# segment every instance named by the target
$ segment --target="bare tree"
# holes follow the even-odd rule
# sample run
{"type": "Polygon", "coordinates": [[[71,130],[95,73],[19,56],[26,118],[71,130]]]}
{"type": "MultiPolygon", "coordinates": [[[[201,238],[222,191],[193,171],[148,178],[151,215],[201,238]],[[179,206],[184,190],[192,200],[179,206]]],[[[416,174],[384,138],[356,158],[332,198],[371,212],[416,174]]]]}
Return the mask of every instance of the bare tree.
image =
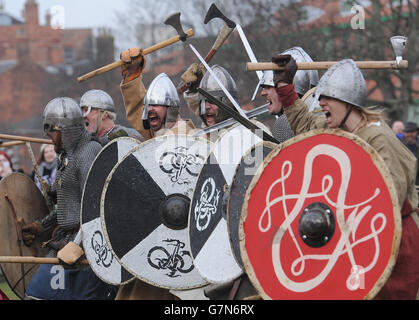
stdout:
{"type": "MultiPolygon", "coordinates": [[[[270,61],[272,56],[294,46],[301,46],[315,61],[338,60],[345,58],[351,58],[355,60],[395,60],[389,39],[393,35],[403,35],[408,37],[408,45],[403,57],[409,61],[409,69],[397,71],[384,70],[364,71],[365,78],[372,81],[373,85],[369,89],[370,96],[378,91],[382,96],[382,100],[368,100],[369,105],[379,105],[385,108],[390,118],[406,120],[410,117],[418,116],[419,106],[417,99],[418,89],[413,87],[412,81],[418,73],[418,50],[417,27],[419,19],[419,8],[417,0],[356,0],[334,1],[302,0],[298,1],[284,0],[233,0],[229,1],[215,1],[218,7],[230,18],[242,26],[256,57],[260,61],[270,61]],[[355,14],[350,9],[356,5],[362,7],[365,13],[365,29],[354,29],[349,21],[355,14]]],[[[135,24],[148,21],[161,26],[166,16],[180,10],[182,22],[191,26],[196,30],[196,36],[188,41],[195,44],[199,51],[204,55],[211,46],[223,21],[212,21],[206,25],[202,24],[205,14],[212,1],[202,0],[179,0],[163,2],[131,0],[132,6],[144,8],[134,13],[120,13],[123,22],[134,28],[132,32],[137,38],[137,45],[144,47],[145,31],[135,24]]],[[[211,64],[220,64],[229,70],[237,82],[241,104],[248,104],[258,81],[256,75],[245,71],[245,64],[249,59],[237,33],[233,33],[211,62],[211,64]]],[[[197,60],[185,45],[185,70],[189,63],[197,60]]],[[[260,98],[253,103],[257,105],[262,102],[260,98]]]]}

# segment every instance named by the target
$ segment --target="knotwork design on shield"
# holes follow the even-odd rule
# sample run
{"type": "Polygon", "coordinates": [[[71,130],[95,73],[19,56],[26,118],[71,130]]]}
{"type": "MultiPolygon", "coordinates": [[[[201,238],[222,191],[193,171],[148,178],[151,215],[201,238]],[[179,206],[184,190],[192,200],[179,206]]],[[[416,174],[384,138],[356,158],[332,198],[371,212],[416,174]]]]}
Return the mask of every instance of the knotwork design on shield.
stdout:
{"type": "Polygon", "coordinates": [[[216,188],[215,182],[213,178],[209,177],[204,183],[201,188],[201,195],[195,206],[194,211],[195,218],[196,222],[196,226],[197,230],[201,231],[205,230],[208,226],[210,222],[212,216],[216,213],[217,207],[219,200],[220,194],[220,190],[216,188]]]}
{"type": "Polygon", "coordinates": [[[106,268],[109,268],[111,265],[113,260],[113,256],[111,251],[108,247],[103,236],[102,232],[100,230],[96,230],[98,231],[95,231],[91,239],[91,245],[93,249],[96,254],[95,260],[96,264],[100,266],[101,265],[106,268]]]}
{"type": "Polygon", "coordinates": [[[184,170],[192,176],[198,176],[199,172],[193,172],[193,167],[197,167],[195,166],[201,164],[206,160],[201,156],[203,155],[189,153],[187,149],[183,146],[175,147],[173,151],[169,151],[162,154],[159,160],[159,165],[161,170],[169,175],[171,181],[175,183],[182,184],[190,184],[190,181],[187,179],[182,179],[182,174],[184,170]]]}
{"type": "Polygon", "coordinates": [[[185,247],[185,243],[179,240],[175,239],[168,239],[161,241],[167,244],[165,246],[156,246],[151,249],[148,253],[148,262],[150,266],[156,269],[166,269],[170,272],[165,275],[172,278],[176,277],[180,277],[180,273],[188,273],[192,271],[194,267],[191,256],[188,250],[181,250],[185,247]],[[169,248],[171,245],[172,249],[169,248]]]}
{"type": "Polygon", "coordinates": [[[81,213],[81,219],[82,241],[85,254],[94,273],[103,281],[110,284],[115,285],[125,284],[133,280],[134,276],[125,269],[114,257],[106,241],[100,217],[100,208],[101,192],[104,184],[109,173],[118,161],[133,149],[140,145],[139,141],[130,137],[121,137],[111,141],[105,146],[101,150],[96,157],[89,170],[86,180],[82,196],[81,213]]]}
{"type": "Polygon", "coordinates": [[[271,153],[265,161],[264,168],[253,180],[247,192],[239,229],[244,236],[240,243],[240,249],[250,278],[263,298],[278,299],[364,299],[374,297],[388,278],[394,265],[400,242],[401,223],[397,197],[390,174],[381,157],[366,143],[354,135],[340,131],[318,130],[294,138],[284,144],[282,150],[271,153]]]}
{"type": "Polygon", "coordinates": [[[100,211],[104,237],[115,259],[131,273],[141,280],[158,287],[178,290],[195,288],[206,284],[206,280],[200,275],[192,259],[188,234],[188,219],[191,199],[197,177],[211,148],[211,144],[206,140],[184,135],[175,135],[171,134],[157,137],[144,142],[124,155],[110,170],[102,189],[100,211]]]}

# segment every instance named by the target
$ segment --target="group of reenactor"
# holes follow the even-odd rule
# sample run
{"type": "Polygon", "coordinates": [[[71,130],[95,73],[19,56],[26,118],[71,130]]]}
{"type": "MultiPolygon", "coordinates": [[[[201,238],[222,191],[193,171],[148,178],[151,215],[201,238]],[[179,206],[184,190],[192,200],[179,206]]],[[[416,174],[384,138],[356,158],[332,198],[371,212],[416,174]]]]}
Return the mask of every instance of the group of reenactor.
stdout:
{"type": "MultiPolygon", "coordinates": [[[[120,85],[127,119],[133,128],[128,128],[115,123],[116,113],[112,98],[102,90],[91,90],[85,93],[78,102],[68,97],[55,98],[47,104],[43,113],[43,130],[51,139],[59,156],[56,180],[51,192],[56,194],[56,207],[44,218],[26,225],[22,228],[24,243],[29,246],[43,233],[53,231],[51,239],[47,244],[49,257],[58,257],[64,265],[72,268],[65,268],[66,288],[58,291],[51,288],[51,265],[45,264],[40,266],[27,287],[26,299],[177,299],[169,290],[153,286],[138,279],[120,287],[107,284],[100,280],[88,266],[74,265],[84,253],[81,245],[80,218],[81,198],[88,171],[102,147],[115,138],[126,136],[132,137],[141,142],[166,134],[188,134],[198,129],[190,119],[182,119],[180,113],[181,103],[175,86],[167,74],[161,72],[146,88],[142,80],[142,73],[147,63],[141,49],[133,48],[121,53],[122,67],[122,81],[120,85]]],[[[396,137],[386,123],[382,111],[372,110],[366,107],[367,91],[364,77],[354,61],[350,59],[342,60],[332,66],[320,79],[316,70],[298,70],[297,63],[313,61],[301,47],[294,47],[272,58],[272,62],[282,67],[280,71],[265,71],[259,83],[262,90],[260,95],[267,100],[269,113],[276,118],[274,127],[268,128],[257,121],[253,121],[280,142],[313,129],[329,128],[343,130],[356,135],[372,146],[384,160],[391,174],[397,193],[398,206],[401,210],[402,231],[400,248],[395,266],[389,278],[375,298],[380,299],[415,299],[419,288],[419,242],[419,229],[414,220],[419,202],[415,186],[417,162],[414,156],[396,137]],[[321,115],[313,113],[302,97],[315,86],[314,99],[322,111],[321,115]]],[[[235,109],[218,84],[201,65],[194,63],[183,73],[182,78],[189,88],[183,95],[188,107],[202,120],[202,127],[208,127],[228,119],[229,115],[216,105],[207,101],[196,89],[201,88],[235,109]]],[[[233,76],[221,65],[213,65],[212,69],[232,96],[239,102],[237,86],[233,76]]]]}

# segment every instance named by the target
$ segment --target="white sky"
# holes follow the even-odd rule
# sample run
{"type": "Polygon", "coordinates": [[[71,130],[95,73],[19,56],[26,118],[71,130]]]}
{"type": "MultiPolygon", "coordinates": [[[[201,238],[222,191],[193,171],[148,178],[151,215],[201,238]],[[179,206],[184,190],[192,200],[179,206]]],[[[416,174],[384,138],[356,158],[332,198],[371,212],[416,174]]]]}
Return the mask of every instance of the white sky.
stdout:
{"type": "MultiPolygon", "coordinates": [[[[95,28],[104,26],[114,28],[116,23],[115,11],[125,12],[129,1],[130,0],[37,0],[38,6],[40,23],[45,24],[45,15],[48,10],[55,5],[61,5],[64,9],[64,28],[95,28]]],[[[22,17],[21,13],[26,0],[0,0],[4,5],[4,10],[18,18],[22,17]]]]}

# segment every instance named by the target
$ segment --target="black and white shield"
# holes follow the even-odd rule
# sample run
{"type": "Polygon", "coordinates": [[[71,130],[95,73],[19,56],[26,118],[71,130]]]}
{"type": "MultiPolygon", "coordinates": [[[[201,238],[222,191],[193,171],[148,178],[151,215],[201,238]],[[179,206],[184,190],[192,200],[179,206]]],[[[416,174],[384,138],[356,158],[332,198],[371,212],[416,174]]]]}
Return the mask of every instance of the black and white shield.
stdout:
{"type": "Polygon", "coordinates": [[[107,283],[116,285],[125,284],[135,277],[123,267],[117,261],[106,243],[102,228],[100,217],[100,204],[103,187],[108,176],[115,165],[127,154],[134,148],[140,145],[140,141],[127,137],[121,137],[110,142],[104,147],[96,157],[90,168],[86,180],[82,197],[81,218],[81,224],[83,248],[86,256],[92,269],[99,278],[107,283]]]}
{"type": "Polygon", "coordinates": [[[186,289],[203,286],[206,282],[194,266],[190,250],[187,226],[190,200],[197,178],[210,149],[210,145],[208,141],[185,135],[169,135],[157,137],[145,142],[139,147],[129,153],[116,164],[110,173],[103,188],[101,206],[101,215],[107,242],[118,261],[139,279],[159,287],[173,289],[186,289]]]}
{"type": "Polygon", "coordinates": [[[233,280],[242,274],[242,268],[237,264],[231,249],[226,218],[228,190],[233,178],[237,166],[246,152],[254,145],[263,141],[242,125],[236,125],[224,133],[216,142],[201,171],[196,184],[190,208],[189,221],[189,234],[191,246],[191,250],[195,265],[204,278],[213,283],[223,283],[233,280]]]}

